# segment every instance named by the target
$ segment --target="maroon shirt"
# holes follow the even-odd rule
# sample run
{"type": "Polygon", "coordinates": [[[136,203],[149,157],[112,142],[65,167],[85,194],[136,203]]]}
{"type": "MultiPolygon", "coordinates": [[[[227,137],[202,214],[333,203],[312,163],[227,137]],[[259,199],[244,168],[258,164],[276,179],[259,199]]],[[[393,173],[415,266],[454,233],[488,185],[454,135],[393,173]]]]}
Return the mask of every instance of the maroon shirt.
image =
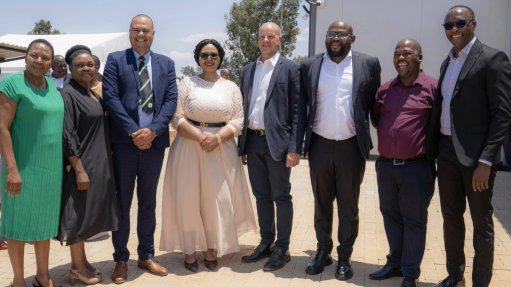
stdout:
{"type": "Polygon", "coordinates": [[[406,87],[401,84],[398,77],[382,85],[377,92],[371,116],[372,121],[377,130],[378,140],[378,150],[380,155],[387,158],[403,159],[404,160],[423,155],[426,153],[426,138],[427,128],[435,95],[437,90],[438,80],[421,71],[412,85],[406,87]]]}

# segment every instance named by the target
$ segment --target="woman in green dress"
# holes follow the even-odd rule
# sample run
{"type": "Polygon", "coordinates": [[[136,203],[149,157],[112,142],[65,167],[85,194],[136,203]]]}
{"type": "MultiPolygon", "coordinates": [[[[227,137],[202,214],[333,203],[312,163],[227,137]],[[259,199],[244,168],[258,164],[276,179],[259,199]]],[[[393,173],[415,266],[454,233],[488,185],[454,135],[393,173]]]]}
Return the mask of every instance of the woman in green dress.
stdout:
{"type": "Polygon", "coordinates": [[[48,269],[50,239],[56,236],[58,231],[61,196],[62,174],[62,132],[64,112],[63,101],[52,80],[46,76],[52,62],[54,51],[52,46],[47,40],[39,39],[30,43],[25,57],[26,67],[25,71],[4,78],[0,85],[0,149],[3,159],[2,175],[0,185],[2,200],[2,215],[0,221],[0,231],[8,240],[8,251],[14,275],[12,286],[26,286],[24,278],[24,247],[26,241],[33,241],[35,250],[37,270],[32,286],[53,286],[48,269]]]}

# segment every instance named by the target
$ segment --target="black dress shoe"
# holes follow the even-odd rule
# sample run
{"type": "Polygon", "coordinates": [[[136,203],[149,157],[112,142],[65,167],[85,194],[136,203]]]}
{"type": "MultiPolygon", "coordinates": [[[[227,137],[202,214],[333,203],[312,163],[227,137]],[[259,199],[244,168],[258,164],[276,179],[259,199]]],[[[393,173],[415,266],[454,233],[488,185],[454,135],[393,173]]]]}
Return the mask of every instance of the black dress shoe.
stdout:
{"type": "Polygon", "coordinates": [[[197,273],[198,272],[198,268],[199,268],[197,260],[195,260],[195,261],[191,263],[187,263],[185,260],[184,263],[185,268],[194,273],[197,273]]]}
{"type": "Polygon", "coordinates": [[[264,258],[272,256],[271,255],[273,250],[272,245],[260,244],[254,249],[254,250],[251,254],[244,256],[241,258],[242,262],[247,263],[251,263],[256,262],[264,258]]]}
{"type": "Polygon", "coordinates": [[[348,280],[353,277],[353,272],[351,264],[350,259],[344,258],[340,259],[336,270],[335,276],[337,280],[348,280]]]}
{"type": "Polygon", "coordinates": [[[204,264],[208,269],[213,271],[214,270],[217,268],[218,261],[216,260],[210,260],[204,259],[204,264]]]}
{"type": "Polygon", "coordinates": [[[393,277],[402,277],[403,275],[402,271],[398,268],[397,267],[393,267],[389,264],[385,264],[383,267],[376,271],[370,274],[369,273],[369,278],[373,280],[382,280],[387,279],[393,277]]]}
{"type": "Polygon", "coordinates": [[[416,278],[408,277],[404,277],[400,286],[401,287],[416,287],[418,286],[416,278]]]}
{"type": "Polygon", "coordinates": [[[314,258],[309,262],[305,272],[310,275],[315,275],[323,272],[325,266],[328,266],[332,264],[332,258],[330,254],[323,250],[318,250],[314,258]]]}
{"type": "Polygon", "coordinates": [[[463,277],[459,278],[451,277],[453,276],[449,276],[443,280],[436,285],[432,286],[435,287],[453,287],[463,280],[463,277]]]}
{"type": "Polygon", "coordinates": [[[270,259],[265,263],[263,267],[263,271],[273,271],[281,268],[285,266],[284,265],[290,261],[290,255],[289,251],[284,251],[279,248],[275,248],[272,253],[270,259]]]}

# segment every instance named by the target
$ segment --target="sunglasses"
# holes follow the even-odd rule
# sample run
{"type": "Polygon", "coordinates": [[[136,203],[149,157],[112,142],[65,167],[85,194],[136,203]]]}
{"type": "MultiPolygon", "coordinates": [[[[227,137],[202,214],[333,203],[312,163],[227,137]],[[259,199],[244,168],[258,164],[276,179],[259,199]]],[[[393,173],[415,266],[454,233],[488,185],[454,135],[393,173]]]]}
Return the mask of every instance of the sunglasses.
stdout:
{"type": "Polygon", "coordinates": [[[471,22],[473,22],[473,20],[472,19],[466,20],[460,19],[455,22],[446,22],[443,24],[442,24],[445,30],[451,30],[455,27],[459,29],[463,28],[466,25],[471,22]]]}
{"type": "Polygon", "coordinates": [[[331,39],[335,38],[337,36],[340,40],[340,38],[344,38],[350,36],[351,34],[347,32],[343,31],[327,31],[326,34],[327,37],[331,39]]]}
{"type": "Polygon", "coordinates": [[[199,55],[202,60],[206,60],[211,57],[212,60],[216,60],[219,56],[219,54],[217,53],[200,53],[200,55],[199,55]]]}

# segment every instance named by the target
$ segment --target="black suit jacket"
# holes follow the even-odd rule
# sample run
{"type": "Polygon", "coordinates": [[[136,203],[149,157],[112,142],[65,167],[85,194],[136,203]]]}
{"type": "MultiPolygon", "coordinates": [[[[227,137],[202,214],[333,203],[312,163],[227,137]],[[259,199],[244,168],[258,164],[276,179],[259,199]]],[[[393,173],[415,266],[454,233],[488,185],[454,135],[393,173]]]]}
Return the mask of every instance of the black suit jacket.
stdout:
{"type": "MultiPolygon", "coordinates": [[[[373,105],[375,94],[380,85],[381,80],[380,78],[381,68],[377,58],[352,50],[353,80],[352,94],[353,98],[354,120],[358,144],[363,157],[367,159],[369,155],[369,150],[373,148],[369,130],[369,111],[371,111],[373,105]]],[[[301,76],[302,90],[306,93],[308,109],[304,154],[308,154],[313,127],[314,120],[316,115],[317,105],[316,101],[318,89],[318,83],[324,55],[323,52],[306,60],[302,63],[301,70],[301,76]]]]}
{"type": "MultiPolygon", "coordinates": [[[[298,64],[291,60],[287,59],[281,55],[278,59],[273,71],[268,88],[264,110],[264,121],[266,138],[272,158],[276,161],[281,161],[285,159],[288,152],[294,152],[300,154],[302,145],[305,126],[305,98],[303,94],[300,90],[300,68],[298,64]]],[[[238,148],[240,156],[246,154],[246,140],[248,124],[248,119],[249,107],[253,84],[256,62],[252,62],[243,67],[240,86],[243,97],[244,113],[245,116],[243,130],[238,140],[238,148]]]]}
{"type": "MultiPolygon", "coordinates": [[[[456,84],[450,105],[451,115],[451,128],[453,144],[459,161],[462,165],[469,167],[475,166],[480,158],[493,163],[498,162],[499,150],[508,130],[511,119],[511,67],[507,55],[503,52],[487,46],[476,40],[462,68],[456,84]]],[[[428,153],[430,157],[436,157],[438,150],[438,142],[440,134],[440,120],[443,98],[441,91],[441,86],[450,58],[448,57],[442,64],[437,94],[433,107],[428,139],[428,153]]]]}

